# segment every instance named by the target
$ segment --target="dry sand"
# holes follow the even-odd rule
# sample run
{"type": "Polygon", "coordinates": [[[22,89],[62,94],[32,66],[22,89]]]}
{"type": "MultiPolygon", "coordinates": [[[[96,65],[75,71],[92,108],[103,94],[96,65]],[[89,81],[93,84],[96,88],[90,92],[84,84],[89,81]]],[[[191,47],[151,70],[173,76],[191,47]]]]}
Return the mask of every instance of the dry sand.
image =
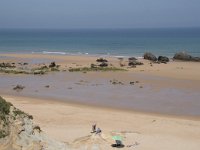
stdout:
{"type": "MultiPolygon", "coordinates": [[[[124,137],[123,142],[125,146],[135,144],[136,141],[138,144],[131,147],[124,147],[124,149],[152,150],[195,150],[199,150],[200,144],[200,120],[195,120],[179,119],[179,118],[156,115],[151,115],[133,112],[129,112],[111,109],[107,109],[77,105],[70,104],[59,102],[28,98],[18,97],[4,96],[4,98],[14,104],[18,108],[33,115],[35,123],[40,125],[43,131],[44,131],[51,137],[58,140],[66,142],[71,143],[75,140],[83,137],[87,138],[88,135],[91,135],[91,126],[93,123],[97,123],[97,126],[101,128],[103,134],[108,136],[113,133],[118,134],[124,137]]],[[[88,144],[86,140],[84,144],[88,144]]],[[[111,147],[108,149],[112,149],[111,147]]]]}

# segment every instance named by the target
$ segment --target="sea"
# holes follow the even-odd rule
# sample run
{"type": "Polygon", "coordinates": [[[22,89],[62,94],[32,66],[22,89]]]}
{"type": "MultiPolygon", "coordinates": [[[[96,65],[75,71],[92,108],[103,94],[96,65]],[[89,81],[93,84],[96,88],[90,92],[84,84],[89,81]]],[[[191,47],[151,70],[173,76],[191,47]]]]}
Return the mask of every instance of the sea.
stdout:
{"type": "Polygon", "coordinates": [[[177,52],[181,51],[185,51],[194,56],[200,56],[200,28],[153,28],[151,29],[0,29],[0,53],[39,53],[43,54],[64,55],[94,55],[124,57],[131,56],[142,57],[145,52],[151,52],[156,55],[163,55],[171,57],[177,52]]]}

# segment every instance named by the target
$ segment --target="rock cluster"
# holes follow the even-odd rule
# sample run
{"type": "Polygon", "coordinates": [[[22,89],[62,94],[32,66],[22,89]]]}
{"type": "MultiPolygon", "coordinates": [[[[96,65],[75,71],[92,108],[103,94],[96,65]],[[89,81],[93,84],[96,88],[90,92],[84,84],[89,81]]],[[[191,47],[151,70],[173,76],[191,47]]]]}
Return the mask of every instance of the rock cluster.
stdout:
{"type": "Polygon", "coordinates": [[[200,62],[200,57],[194,57],[185,52],[179,52],[175,54],[173,58],[173,59],[177,60],[188,61],[195,61],[200,62]]]}

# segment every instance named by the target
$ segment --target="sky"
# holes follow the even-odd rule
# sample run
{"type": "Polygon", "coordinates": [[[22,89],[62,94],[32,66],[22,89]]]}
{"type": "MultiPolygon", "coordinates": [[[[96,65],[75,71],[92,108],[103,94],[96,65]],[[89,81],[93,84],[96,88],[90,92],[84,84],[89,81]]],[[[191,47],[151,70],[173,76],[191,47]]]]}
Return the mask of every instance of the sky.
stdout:
{"type": "Polygon", "coordinates": [[[53,28],[57,29],[80,28],[143,28],[188,27],[200,27],[200,0],[0,0],[0,28],[53,28]]]}

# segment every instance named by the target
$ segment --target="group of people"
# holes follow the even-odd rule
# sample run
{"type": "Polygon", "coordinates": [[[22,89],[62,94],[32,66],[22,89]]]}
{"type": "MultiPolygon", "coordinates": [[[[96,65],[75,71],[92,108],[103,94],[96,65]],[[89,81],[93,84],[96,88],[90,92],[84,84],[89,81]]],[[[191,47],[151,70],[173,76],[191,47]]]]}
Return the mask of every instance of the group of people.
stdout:
{"type": "Polygon", "coordinates": [[[96,130],[96,124],[93,124],[92,127],[92,132],[90,133],[94,133],[99,134],[102,132],[100,128],[97,128],[96,130]]]}

